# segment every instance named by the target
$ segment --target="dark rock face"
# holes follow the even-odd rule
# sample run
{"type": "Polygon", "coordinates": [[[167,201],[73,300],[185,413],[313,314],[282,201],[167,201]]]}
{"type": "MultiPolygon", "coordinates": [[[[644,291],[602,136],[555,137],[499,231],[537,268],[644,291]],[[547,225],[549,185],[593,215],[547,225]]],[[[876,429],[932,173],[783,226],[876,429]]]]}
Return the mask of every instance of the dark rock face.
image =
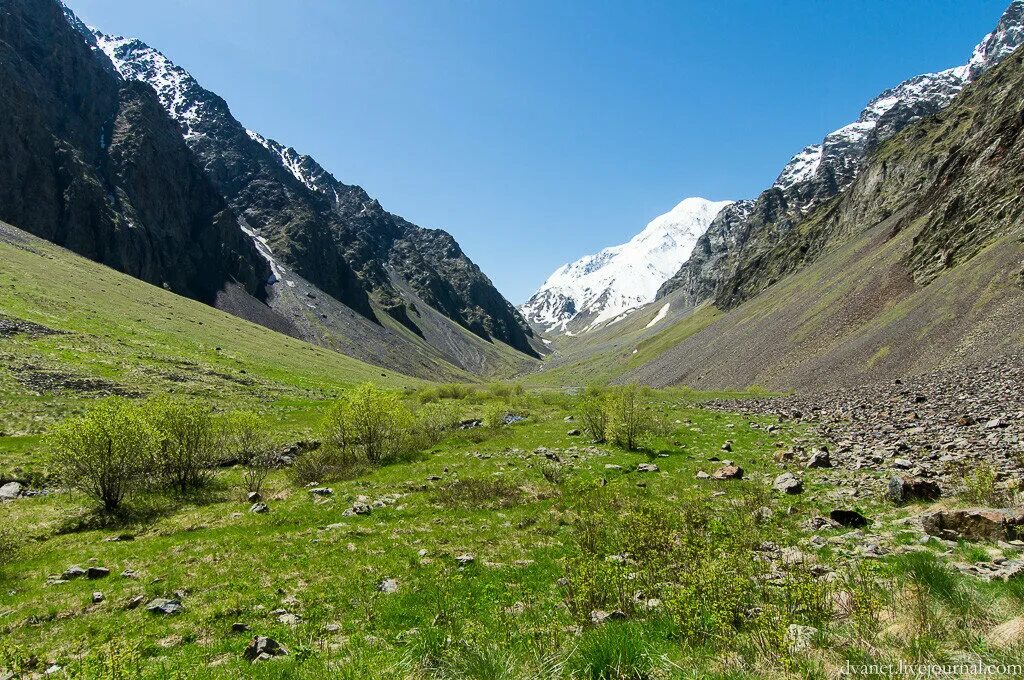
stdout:
{"type": "Polygon", "coordinates": [[[52,0],[12,0],[0,6],[0,80],[4,85],[0,116],[5,122],[0,131],[0,219],[134,276],[208,303],[227,282],[236,281],[258,297],[270,270],[240,229],[234,215],[201,171],[149,86],[123,82],[103,55],[92,50],[65,18],[60,5],[52,0]]]}
{"type": "Polygon", "coordinates": [[[530,345],[532,330],[446,232],[422,228],[386,211],[360,187],[341,183],[310,157],[246,129],[232,115],[226,103],[154,49],[137,40],[97,34],[92,38],[125,79],[147,82],[155,88],[165,109],[178,122],[182,136],[226,201],[242,217],[247,228],[266,241],[273,258],[362,315],[375,319],[372,303],[420,335],[419,312],[407,291],[480,337],[498,339],[528,354],[536,354],[530,345]]]}
{"type": "MultiPolygon", "coordinates": [[[[709,299],[722,309],[733,308],[820,255],[826,249],[834,232],[812,222],[808,228],[808,216],[834,212],[833,201],[852,185],[868,161],[883,144],[913,124],[946,108],[967,85],[978,79],[1013,52],[1024,40],[1024,1],[1014,0],[1001,18],[995,30],[981,41],[967,65],[936,73],[920,75],[878,95],[863,111],[858,120],[828,135],[822,143],[805,148],[788,163],[773,186],[761,193],[755,201],[738,204],[719,215],[681,270],[660,288],[658,298],[682,289],[686,300],[695,305],[709,299]]],[[[922,272],[930,269],[922,260],[942,263],[948,255],[938,247],[926,250],[914,267],[922,272]]],[[[946,165],[954,173],[965,167],[958,157],[946,165]]],[[[876,220],[888,217],[890,213],[876,216],[876,220]]]]}

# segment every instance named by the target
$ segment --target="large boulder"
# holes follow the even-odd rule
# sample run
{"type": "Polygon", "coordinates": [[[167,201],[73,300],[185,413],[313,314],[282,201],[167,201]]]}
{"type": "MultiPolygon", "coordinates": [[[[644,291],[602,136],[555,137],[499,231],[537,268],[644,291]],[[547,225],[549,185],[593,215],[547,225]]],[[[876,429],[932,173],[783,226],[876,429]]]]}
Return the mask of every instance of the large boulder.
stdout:
{"type": "Polygon", "coordinates": [[[951,540],[988,541],[1013,540],[1024,534],[1024,509],[1000,509],[971,508],[967,509],[941,510],[925,516],[922,521],[924,529],[930,535],[951,540]]]}
{"type": "Polygon", "coordinates": [[[23,487],[21,483],[14,481],[1,485],[0,488],[0,500],[13,500],[21,496],[23,492],[23,487]]]}
{"type": "Polygon", "coordinates": [[[800,494],[803,490],[803,482],[792,473],[787,472],[782,474],[775,478],[773,485],[775,490],[785,494],[800,494]]]}
{"type": "Polygon", "coordinates": [[[887,494],[890,500],[897,504],[921,500],[933,501],[941,497],[941,490],[936,482],[908,476],[897,475],[891,478],[888,487],[887,494]]]}
{"type": "Polygon", "coordinates": [[[250,662],[265,661],[278,656],[284,656],[288,654],[287,649],[274,639],[264,636],[254,636],[246,648],[243,654],[244,658],[250,662]]]}
{"type": "Polygon", "coordinates": [[[742,467],[734,465],[724,465],[714,472],[711,476],[713,479],[720,480],[737,480],[742,479],[744,472],[742,467]]]}

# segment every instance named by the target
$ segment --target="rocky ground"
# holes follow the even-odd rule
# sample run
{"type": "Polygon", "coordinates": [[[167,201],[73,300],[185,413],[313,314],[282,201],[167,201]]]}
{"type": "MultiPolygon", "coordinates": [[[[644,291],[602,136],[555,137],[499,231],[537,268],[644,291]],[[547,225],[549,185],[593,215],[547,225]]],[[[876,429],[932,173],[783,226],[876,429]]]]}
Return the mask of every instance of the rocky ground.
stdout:
{"type": "Polygon", "coordinates": [[[829,443],[831,465],[848,470],[891,470],[894,475],[918,477],[936,482],[945,494],[955,492],[966,475],[984,463],[993,467],[998,481],[1009,482],[1020,478],[1024,466],[1024,353],[995,361],[855,388],[752,401],[722,402],[718,407],[750,413],[779,415],[780,420],[808,423],[814,433],[829,443]]]}

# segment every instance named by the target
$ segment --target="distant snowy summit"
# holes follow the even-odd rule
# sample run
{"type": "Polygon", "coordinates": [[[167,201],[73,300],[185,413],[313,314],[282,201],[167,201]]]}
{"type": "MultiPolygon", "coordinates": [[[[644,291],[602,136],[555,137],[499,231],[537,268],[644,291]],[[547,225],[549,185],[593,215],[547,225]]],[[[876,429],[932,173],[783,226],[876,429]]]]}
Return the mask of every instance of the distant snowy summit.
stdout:
{"type": "Polygon", "coordinates": [[[694,197],[685,199],[668,212],[654,219],[638,234],[627,243],[607,248],[596,254],[586,256],[555,271],[527,303],[519,307],[520,311],[535,328],[548,333],[579,334],[622,319],[631,311],[652,301],[661,285],[687,260],[697,240],[705,231],[717,214],[733,201],[712,201],[694,197]]]}

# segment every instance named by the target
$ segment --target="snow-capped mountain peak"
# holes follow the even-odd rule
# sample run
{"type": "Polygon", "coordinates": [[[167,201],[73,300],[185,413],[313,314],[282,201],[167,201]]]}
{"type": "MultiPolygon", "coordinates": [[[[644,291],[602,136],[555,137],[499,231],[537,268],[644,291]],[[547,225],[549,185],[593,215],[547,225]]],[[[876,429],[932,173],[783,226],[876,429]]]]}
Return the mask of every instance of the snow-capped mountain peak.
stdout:
{"type": "Polygon", "coordinates": [[[579,333],[619,320],[631,311],[653,300],[660,285],[672,275],[689,256],[695,243],[718,213],[732,201],[712,201],[695,197],[685,199],[668,212],[655,218],[640,232],[626,243],[608,248],[559,267],[520,310],[529,322],[547,332],[579,333]]]}

